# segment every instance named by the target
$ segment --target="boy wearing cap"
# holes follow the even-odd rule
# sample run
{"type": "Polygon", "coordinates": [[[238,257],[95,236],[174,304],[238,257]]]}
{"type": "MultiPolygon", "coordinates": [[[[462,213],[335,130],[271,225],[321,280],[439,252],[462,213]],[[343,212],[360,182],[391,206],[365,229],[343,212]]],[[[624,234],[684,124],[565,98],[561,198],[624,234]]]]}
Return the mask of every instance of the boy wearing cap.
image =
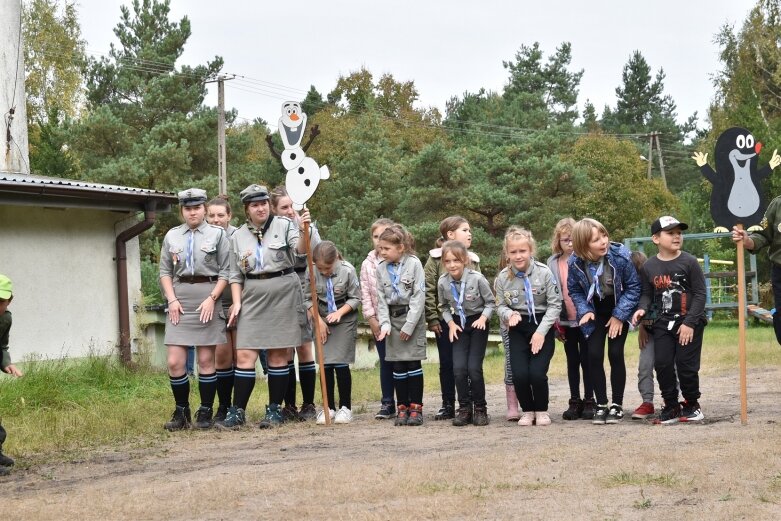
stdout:
{"type": "MultiPolygon", "coordinates": [[[[12,323],[12,319],[11,312],[7,309],[13,299],[12,282],[7,276],[0,274],[0,369],[4,372],[13,376],[18,377],[22,376],[21,371],[16,368],[11,362],[10,356],[8,352],[9,346],[9,334],[12,323]]],[[[2,447],[6,437],[6,432],[0,423],[0,476],[7,475],[10,473],[10,469],[14,464],[14,460],[2,453],[2,447]]]]}
{"type": "Polygon", "coordinates": [[[643,288],[638,310],[632,318],[636,325],[654,303],[658,313],[652,325],[652,333],[655,345],[655,368],[664,405],[660,418],[662,424],[700,421],[704,419],[700,406],[699,371],[704,327],[708,323],[705,314],[705,277],[697,259],[689,253],[682,251],[683,238],[682,231],[688,229],[687,225],[670,216],[662,216],[651,225],[652,240],[658,246],[658,253],[644,264],[643,288]],[[676,368],[684,401],[678,404],[678,391],[676,385],[676,368]]]}

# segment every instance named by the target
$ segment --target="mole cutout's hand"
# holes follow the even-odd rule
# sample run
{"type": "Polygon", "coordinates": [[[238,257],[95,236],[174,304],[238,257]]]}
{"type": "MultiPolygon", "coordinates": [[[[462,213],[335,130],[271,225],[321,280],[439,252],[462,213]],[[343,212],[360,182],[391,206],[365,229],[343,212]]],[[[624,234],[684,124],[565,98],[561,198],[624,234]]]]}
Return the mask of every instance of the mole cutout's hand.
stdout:
{"type": "Polygon", "coordinates": [[[694,152],[692,157],[690,158],[694,159],[698,167],[701,167],[707,164],[708,153],[694,152]]]}
{"type": "Polygon", "coordinates": [[[777,153],[777,149],[775,149],[769,163],[771,170],[774,169],[781,164],[781,156],[777,153]]]}

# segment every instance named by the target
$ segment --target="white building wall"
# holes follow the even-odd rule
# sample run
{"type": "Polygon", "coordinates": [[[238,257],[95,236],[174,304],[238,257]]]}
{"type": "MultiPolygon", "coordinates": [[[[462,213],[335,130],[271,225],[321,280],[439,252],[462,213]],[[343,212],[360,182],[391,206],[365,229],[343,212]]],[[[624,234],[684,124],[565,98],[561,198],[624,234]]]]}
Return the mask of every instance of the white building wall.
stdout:
{"type": "MultiPolygon", "coordinates": [[[[104,354],[115,353],[119,337],[115,251],[115,238],[119,232],[138,221],[136,215],[100,210],[45,208],[0,205],[0,272],[10,277],[14,285],[14,299],[9,308],[14,315],[10,341],[10,352],[13,360],[20,361],[28,357],[57,358],[83,356],[91,351],[104,354]]],[[[134,305],[139,303],[141,285],[138,239],[128,242],[129,302],[131,313],[131,337],[136,337],[134,305]]]]}

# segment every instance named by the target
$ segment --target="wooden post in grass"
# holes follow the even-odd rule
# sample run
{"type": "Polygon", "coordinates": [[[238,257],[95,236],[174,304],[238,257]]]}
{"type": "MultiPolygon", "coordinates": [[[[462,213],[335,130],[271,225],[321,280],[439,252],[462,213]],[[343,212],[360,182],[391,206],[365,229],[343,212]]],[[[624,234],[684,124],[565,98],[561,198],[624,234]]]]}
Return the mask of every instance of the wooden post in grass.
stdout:
{"type": "Polygon", "coordinates": [[[312,308],[312,318],[314,333],[314,340],[316,347],[318,365],[319,369],[322,399],[325,422],[327,426],[331,426],[330,409],[330,405],[328,401],[327,391],[324,366],[324,356],[320,333],[320,320],[318,304],[318,300],[312,254],[310,236],[310,223],[305,221],[304,238],[306,250],[312,308]]]}
{"type": "MultiPolygon", "coordinates": [[[[737,254],[738,311],[739,331],[739,360],[740,382],[741,420],[741,425],[747,425],[747,386],[746,341],[746,283],[744,253],[744,246],[742,241],[736,242],[737,254]]],[[[742,231],[744,226],[737,223],[737,228],[742,231]]]]}

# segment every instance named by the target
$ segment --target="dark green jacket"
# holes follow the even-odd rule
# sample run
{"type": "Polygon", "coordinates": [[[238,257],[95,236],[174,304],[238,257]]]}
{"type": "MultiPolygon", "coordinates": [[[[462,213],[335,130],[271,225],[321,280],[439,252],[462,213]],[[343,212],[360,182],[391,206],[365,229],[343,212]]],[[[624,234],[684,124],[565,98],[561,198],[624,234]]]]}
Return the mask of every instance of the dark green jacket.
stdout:
{"type": "Polygon", "coordinates": [[[9,352],[9,334],[12,323],[12,316],[10,311],[6,311],[3,315],[0,315],[0,370],[4,370],[7,366],[11,365],[11,360],[9,352]]]}
{"type": "Polygon", "coordinates": [[[772,200],[765,213],[765,216],[760,224],[762,229],[751,233],[750,237],[754,242],[754,247],[751,251],[756,252],[769,245],[768,255],[771,261],[775,264],[781,266],[781,195],[772,200]]]}

